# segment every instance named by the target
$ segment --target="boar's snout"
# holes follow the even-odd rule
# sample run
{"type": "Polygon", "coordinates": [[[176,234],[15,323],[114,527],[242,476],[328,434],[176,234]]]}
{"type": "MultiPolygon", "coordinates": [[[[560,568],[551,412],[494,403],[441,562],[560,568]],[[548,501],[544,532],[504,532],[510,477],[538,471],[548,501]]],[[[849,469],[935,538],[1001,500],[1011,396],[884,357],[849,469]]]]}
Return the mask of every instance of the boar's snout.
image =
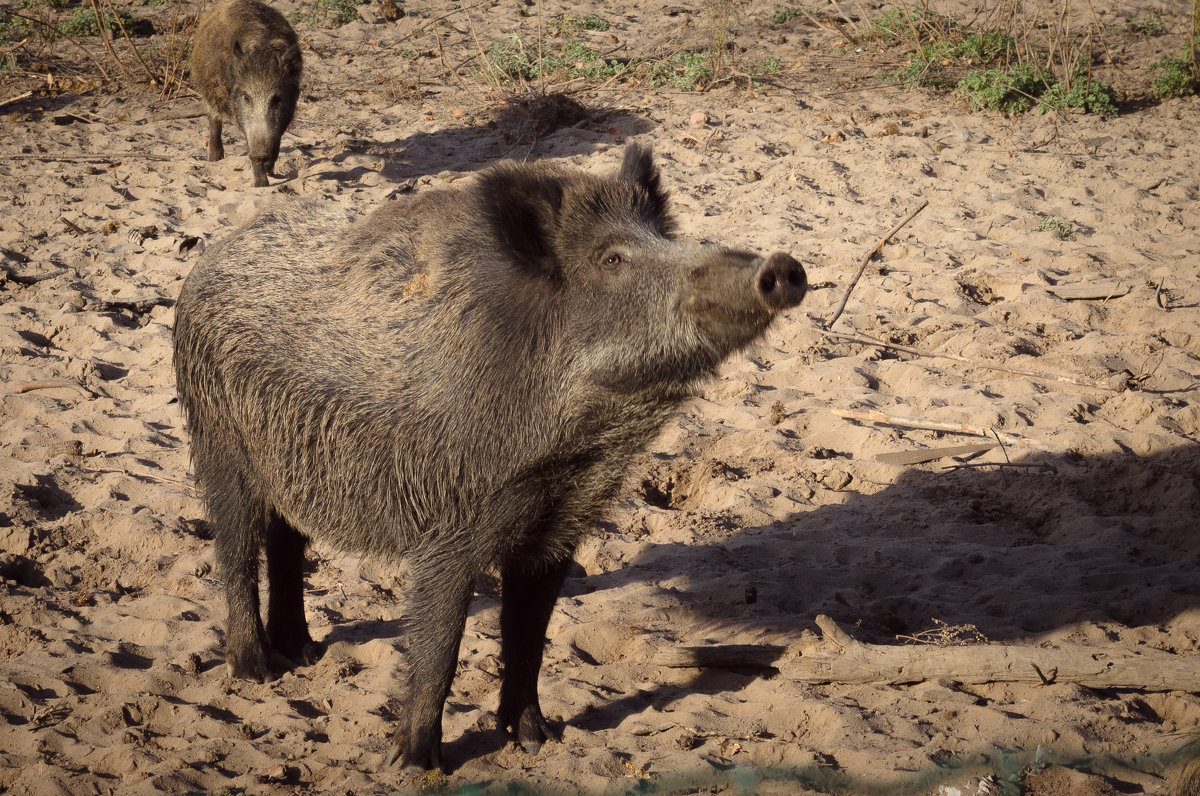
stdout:
{"type": "Polygon", "coordinates": [[[805,295],[807,287],[806,273],[802,265],[788,254],[781,252],[776,252],[771,254],[756,275],[757,290],[763,302],[774,310],[782,310],[799,304],[805,295]]]}

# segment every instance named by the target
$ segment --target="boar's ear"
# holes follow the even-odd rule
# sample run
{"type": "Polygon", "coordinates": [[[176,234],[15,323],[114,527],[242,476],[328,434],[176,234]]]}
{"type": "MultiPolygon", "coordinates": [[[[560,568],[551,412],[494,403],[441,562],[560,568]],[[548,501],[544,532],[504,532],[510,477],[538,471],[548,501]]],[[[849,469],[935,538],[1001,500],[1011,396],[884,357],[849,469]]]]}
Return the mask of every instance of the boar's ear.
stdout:
{"type": "Polygon", "coordinates": [[[619,178],[624,181],[631,182],[643,189],[643,193],[638,209],[641,215],[652,224],[666,237],[673,237],[674,223],[668,208],[668,198],[662,186],[658,169],[653,160],[650,148],[632,142],[626,147],[619,178]]]}
{"type": "Polygon", "coordinates": [[[477,187],[485,221],[502,248],[513,257],[514,261],[541,276],[554,277],[559,267],[553,241],[555,217],[563,201],[563,188],[560,181],[549,176],[531,173],[519,168],[507,166],[497,166],[483,174],[477,187]]]}
{"type": "Polygon", "coordinates": [[[243,49],[239,40],[235,39],[232,46],[232,51],[234,56],[239,59],[243,57],[243,49]]]}

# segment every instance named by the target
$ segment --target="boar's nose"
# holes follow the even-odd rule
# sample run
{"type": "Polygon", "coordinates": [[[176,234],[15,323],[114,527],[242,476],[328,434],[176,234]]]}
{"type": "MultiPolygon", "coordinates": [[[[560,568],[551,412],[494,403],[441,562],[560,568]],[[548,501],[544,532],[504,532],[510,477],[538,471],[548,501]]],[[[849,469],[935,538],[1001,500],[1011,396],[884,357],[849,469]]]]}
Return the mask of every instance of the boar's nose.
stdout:
{"type": "Polygon", "coordinates": [[[756,275],[756,284],[762,300],[773,309],[780,310],[797,305],[803,300],[807,287],[806,272],[799,262],[786,253],[776,252],[771,254],[756,275]]]}

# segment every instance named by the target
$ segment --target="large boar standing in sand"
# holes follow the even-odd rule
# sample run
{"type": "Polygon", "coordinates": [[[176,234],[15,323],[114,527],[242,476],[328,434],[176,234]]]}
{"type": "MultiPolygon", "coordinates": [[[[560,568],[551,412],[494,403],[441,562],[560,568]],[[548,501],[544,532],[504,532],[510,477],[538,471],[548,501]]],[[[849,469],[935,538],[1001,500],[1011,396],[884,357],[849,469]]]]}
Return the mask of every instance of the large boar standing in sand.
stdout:
{"type": "Polygon", "coordinates": [[[208,159],[214,161],[223,159],[222,128],[224,121],[233,121],[246,137],[255,187],[266,186],[273,172],[283,133],[292,121],[299,92],[302,58],[294,30],[282,14],[259,0],[222,0],[201,17],[193,45],[191,74],[193,82],[204,103],[209,126],[208,159]]]}
{"type": "Polygon", "coordinates": [[[487,569],[500,574],[503,678],[499,696],[498,723],[533,753],[549,734],[537,693],[547,623],[575,550],[614,496],[632,460],[726,357],[757,339],[780,311],[800,303],[806,289],[805,271],[788,253],[758,254],[677,240],[650,151],[631,144],[618,174],[602,177],[552,164],[498,164],[461,187],[432,190],[392,202],[348,225],[345,211],[315,200],[287,200],[206,251],[181,290],[175,325],[175,361],[178,389],[190,428],[193,462],[215,533],[216,560],[228,594],[227,663],[236,677],[266,681],[271,650],[303,665],[320,655],[307,630],[302,599],[304,547],[310,537],[362,555],[409,560],[408,710],[395,733],[389,761],[401,758],[411,770],[441,767],[441,719],[476,578],[487,569]],[[269,600],[264,628],[259,605],[259,554],[265,547],[269,600]]]}

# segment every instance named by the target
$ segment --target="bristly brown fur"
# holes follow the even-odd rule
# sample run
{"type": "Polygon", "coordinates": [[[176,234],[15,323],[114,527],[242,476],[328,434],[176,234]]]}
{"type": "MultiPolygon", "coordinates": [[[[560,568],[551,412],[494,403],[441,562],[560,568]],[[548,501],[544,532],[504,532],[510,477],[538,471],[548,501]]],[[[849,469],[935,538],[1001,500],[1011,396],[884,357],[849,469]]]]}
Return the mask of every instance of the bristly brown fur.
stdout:
{"type": "Polygon", "coordinates": [[[633,458],[721,360],[762,334],[778,310],[798,302],[804,291],[803,269],[784,253],[764,258],[745,252],[670,240],[666,197],[648,151],[631,145],[619,175],[604,178],[549,164],[501,164],[464,187],[423,192],[391,203],[349,226],[341,213],[312,200],[281,202],[205,253],[184,286],[176,310],[176,376],[190,431],[195,468],[215,532],[216,556],[228,600],[227,660],[235,676],[266,680],[268,648],[304,663],[320,654],[308,634],[302,603],[303,546],[312,536],[354,552],[383,557],[407,556],[411,573],[409,713],[396,732],[394,754],[423,769],[440,765],[440,723],[475,578],[487,568],[499,571],[503,585],[501,722],[530,750],[548,737],[536,691],[547,622],[575,548],[609,504],[633,458]],[[265,547],[270,600],[265,628],[258,603],[259,553],[265,547]]]}
{"type": "Polygon", "coordinates": [[[266,185],[278,154],[280,138],[292,120],[299,94],[302,60],[297,37],[291,25],[277,10],[259,0],[222,0],[201,17],[193,46],[191,75],[193,84],[203,100],[209,124],[208,160],[221,160],[224,154],[221,136],[223,122],[233,122],[246,137],[256,186],[266,185]]]}

